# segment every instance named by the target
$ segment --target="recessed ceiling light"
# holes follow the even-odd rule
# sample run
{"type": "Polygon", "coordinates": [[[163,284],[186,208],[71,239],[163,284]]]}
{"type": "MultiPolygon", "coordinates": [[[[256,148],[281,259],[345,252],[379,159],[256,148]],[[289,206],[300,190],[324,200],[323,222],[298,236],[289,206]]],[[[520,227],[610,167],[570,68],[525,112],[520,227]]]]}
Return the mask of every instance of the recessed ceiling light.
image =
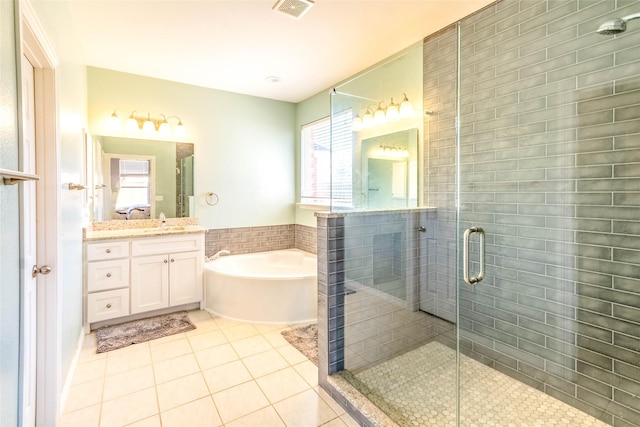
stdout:
{"type": "Polygon", "coordinates": [[[277,76],[269,76],[264,79],[269,83],[275,84],[280,82],[281,80],[281,78],[277,76]]]}

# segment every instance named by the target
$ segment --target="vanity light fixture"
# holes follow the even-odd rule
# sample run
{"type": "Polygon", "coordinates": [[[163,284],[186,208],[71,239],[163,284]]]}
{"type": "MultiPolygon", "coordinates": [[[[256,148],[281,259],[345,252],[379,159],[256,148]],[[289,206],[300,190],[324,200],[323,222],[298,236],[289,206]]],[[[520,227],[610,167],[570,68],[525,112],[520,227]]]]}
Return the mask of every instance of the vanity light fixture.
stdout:
{"type": "Polygon", "coordinates": [[[380,145],[378,150],[376,154],[381,157],[404,158],[409,157],[409,151],[406,149],[396,145],[380,145]]]}
{"type": "MultiPolygon", "coordinates": [[[[160,113],[160,118],[153,118],[148,112],[146,117],[136,115],[137,111],[133,110],[124,124],[124,130],[128,132],[137,132],[141,131],[145,133],[149,133],[157,132],[164,135],[168,135],[172,133],[172,127],[169,121],[171,119],[175,119],[176,123],[173,127],[173,133],[175,136],[182,137],[186,135],[185,127],[181,120],[178,116],[166,116],[160,113]]],[[[123,130],[122,124],[115,109],[109,118],[108,127],[111,131],[123,130]]]]}
{"type": "Polygon", "coordinates": [[[393,97],[388,105],[383,101],[378,102],[378,104],[373,104],[367,107],[363,115],[358,114],[353,118],[351,127],[354,132],[359,132],[366,129],[387,124],[389,122],[394,122],[403,119],[414,118],[414,107],[403,92],[403,99],[400,105],[393,103],[393,97]]]}

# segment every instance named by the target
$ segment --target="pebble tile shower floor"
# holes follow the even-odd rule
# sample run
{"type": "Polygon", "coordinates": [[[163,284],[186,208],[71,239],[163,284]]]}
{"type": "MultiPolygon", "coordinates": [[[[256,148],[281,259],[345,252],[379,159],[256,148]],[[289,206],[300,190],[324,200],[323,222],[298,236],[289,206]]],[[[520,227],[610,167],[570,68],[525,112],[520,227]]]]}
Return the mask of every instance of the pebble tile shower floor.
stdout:
{"type": "MultiPolygon", "coordinates": [[[[455,426],[456,410],[456,352],[449,347],[434,341],[380,364],[353,374],[345,373],[350,382],[358,389],[365,393],[393,419],[401,426],[455,426]]],[[[461,374],[461,426],[531,427],[548,426],[574,426],[607,427],[608,425],[546,394],[465,356],[461,356],[460,370],[461,374]]]]}

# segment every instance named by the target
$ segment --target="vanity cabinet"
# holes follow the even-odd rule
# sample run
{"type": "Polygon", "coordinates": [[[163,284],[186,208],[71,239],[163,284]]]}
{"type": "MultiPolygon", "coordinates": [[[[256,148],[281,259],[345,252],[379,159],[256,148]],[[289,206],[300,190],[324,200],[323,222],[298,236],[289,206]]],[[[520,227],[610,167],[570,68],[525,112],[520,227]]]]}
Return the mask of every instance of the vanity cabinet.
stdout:
{"type": "Polygon", "coordinates": [[[113,241],[87,244],[86,249],[86,263],[87,317],[89,323],[101,321],[130,314],[129,303],[129,249],[130,245],[128,240],[113,241]]]}
{"type": "Polygon", "coordinates": [[[131,274],[131,312],[135,313],[202,301],[203,291],[203,262],[204,256],[202,252],[203,238],[200,234],[187,237],[175,237],[137,240],[132,243],[131,274]]]}
{"type": "Polygon", "coordinates": [[[86,318],[88,324],[116,318],[189,304],[198,303],[202,304],[203,292],[204,233],[188,233],[178,235],[145,237],[95,242],[87,242],[85,246],[86,308],[86,318]]]}

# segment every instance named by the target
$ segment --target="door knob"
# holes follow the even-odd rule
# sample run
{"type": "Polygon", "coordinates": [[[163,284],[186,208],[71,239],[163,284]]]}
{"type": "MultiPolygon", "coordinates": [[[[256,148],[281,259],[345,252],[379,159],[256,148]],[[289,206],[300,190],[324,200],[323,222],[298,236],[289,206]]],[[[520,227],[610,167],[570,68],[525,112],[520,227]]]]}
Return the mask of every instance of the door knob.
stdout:
{"type": "Polygon", "coordinates": [[[52,271],[52,267],[48,265],[45,265],[41,267],[37,267],[35,264],[32,269],[32,277],[34,278],[39,274],[47,275],[48,274],[52,271]]]}

